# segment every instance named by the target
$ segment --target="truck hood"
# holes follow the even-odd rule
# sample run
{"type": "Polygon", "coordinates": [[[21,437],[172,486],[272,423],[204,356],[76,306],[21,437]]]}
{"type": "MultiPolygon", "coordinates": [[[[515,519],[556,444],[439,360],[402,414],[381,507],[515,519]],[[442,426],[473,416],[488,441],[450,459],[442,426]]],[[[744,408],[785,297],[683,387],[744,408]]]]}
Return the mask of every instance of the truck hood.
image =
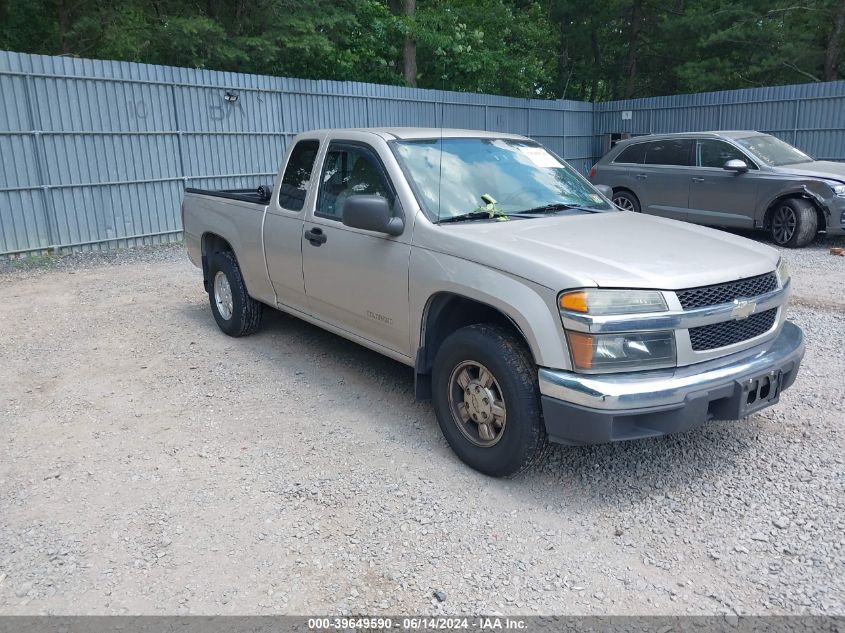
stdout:
{"type": "Polygon", "coordinates": [[[672,290],[724,282],[774,271],[780,255],[772,248],[729,233],[663,218],[627,212],[608,212],[573,216],[555,216],[533,219],[516,219],[506,222],[474,222],[438,225],[420,237],[418,245],[495,268],[556,290],[589,286],[672,290]]]}
{"type": "Polygon", "coordinates": [[[803,163],[792,165],[785,165],[780,167],[774,168],[775,173],[804,178],[820,178],[828,180],[834,180],[845,183],[845,163],[830,161],[812,161],[814,162],[803,163]]]}

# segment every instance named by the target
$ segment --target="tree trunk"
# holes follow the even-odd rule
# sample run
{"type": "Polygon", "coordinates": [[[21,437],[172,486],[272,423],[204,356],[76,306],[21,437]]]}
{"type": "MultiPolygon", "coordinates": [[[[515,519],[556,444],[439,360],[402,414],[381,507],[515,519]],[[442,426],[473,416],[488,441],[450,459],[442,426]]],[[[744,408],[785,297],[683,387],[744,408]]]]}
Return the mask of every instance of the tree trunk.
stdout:
{"type": "Polygon", "coordinates": [[[598,84],[602,66],[602,56],[597,29],[594,25],[590,33],[591,46],[593,54],[594,67],[592,71],[589,101],[593,102],[597,100],[598,84]]]}
{"type": "MultiPolygon", "coordinates": [[[[417,43],[413,34],[410,31],[406,34],[403,53],[403,61],[404,75],[406,83],[413,87],[417,87],[417,58],[416,53],[417,43]]],[[[416,0],[404,0],[403,7],[404,15],[409,18],[413,18],[416,7],[416,0]]]]}
{"type": "Polygon", "coordinates": [[[70,44],[67,38],[69,32],[72,25],[72,9],[69,0],[60,0],[57,4],[59,31],[59,42],[62,55],[71,53],[70,44]]]}
{"type": "Polygon", "coordinates": [[[838,68],[840,61],[842,46],[843,34],[845,34],[845,0],[843,0],[835,16],[833,27],[828,43],[825,54],[824,77],[824,81],[835,81],[838,77],[838,68]]]}
{"type": "Polygon", "coordinates": [[[632,4],[631,22],[630,29],[629,46],[624,94],[624,98],[628,99],[633,96],[636,88],[637,62],[637,58],[640,35],[642,23],[642,0],[634,0],[632,4]]]}

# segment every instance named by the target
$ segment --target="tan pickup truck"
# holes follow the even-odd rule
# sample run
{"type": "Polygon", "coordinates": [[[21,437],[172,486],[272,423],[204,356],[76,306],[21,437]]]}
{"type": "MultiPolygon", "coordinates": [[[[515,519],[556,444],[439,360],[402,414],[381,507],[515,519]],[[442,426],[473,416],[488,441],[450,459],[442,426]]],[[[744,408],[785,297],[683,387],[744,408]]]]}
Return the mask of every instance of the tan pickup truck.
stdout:
{"type": "Polygon", "coordinates": [[[407,128],[314,131],[294,137],[274,185],[251,191],[186,190],[182,213],[189,258],[202,269],[214,319],[225,334],[241,337],[258,329],[265,306],[285,311],[414,367],[417,398],[431,398],[441,430],[456,454],[469,465],[492,476],[512,476],[538,461],[549,441],[575,445],[642,438],[691,429],[712,419],[739,419],[774,403],[795,380],[804,349],[802,330],[785,320],[790,278],[775,249],[720,231],[618,209],[608,202],[606,189],[597,188],[539,144],[522,136],[478,131],[407,128]]]}

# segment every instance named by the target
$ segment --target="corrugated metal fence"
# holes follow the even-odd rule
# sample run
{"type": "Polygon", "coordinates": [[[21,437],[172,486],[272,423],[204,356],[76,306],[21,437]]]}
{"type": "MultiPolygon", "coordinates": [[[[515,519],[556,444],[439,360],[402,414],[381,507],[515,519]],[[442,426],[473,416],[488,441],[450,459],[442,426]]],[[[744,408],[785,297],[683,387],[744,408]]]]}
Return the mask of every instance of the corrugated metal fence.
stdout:
{"type": "Polygon", "coordinates": [[[532,136],[586,171],[593,157],[592,103],[532,100],[345,82],[314,81],[136,64],[0,52],[0,255],[56,249],[84,250],[166,242],[179,238],[181,194],[184,187],[237,188],[272,182],[288,140],[299,131],[328,127],[396,126],[446,126],[513,132],[532,136]],[[226,91],[238,94],[236,102],[225,100],[226,91]]]}
{"type": "Polygon", "coordinates": [[[595,104],[595,129],[597,135],[616,132],[626,132],[635,135],[658,133],[716,130],[756,130],[772,134],[796,146],[817,159],[845,161],[845,81],[748,89],[609,102],[595,104]],[[623,118],[623,112],[630,113],[630,118],[623,118]]]}
{"type": "Polygon", "coordinates": [[[758,129],[774,133],[818,157],[845,160],[845,82],[713,93],[596,104],[573,101],[533,100],[346,82],[314,81],[107,61],[29,55],[0,51],[0,255],[43,251],[103,249],[172,241],[180,238],[179,209],[183,187],[237,188],[272,182],[287,142],[299,131],[324,127],[394,126],[444,126],[512,132],[531,136],[570,161],[578,169],[585,172],[601,152],[601,134],[611,132],[643,133],[728,128],[758,129]],[[226,91],[237,94],[237,100],[226,100],[226,91]],[[631,111],[631,119],[622,119],[622,111],[631,111]]]}

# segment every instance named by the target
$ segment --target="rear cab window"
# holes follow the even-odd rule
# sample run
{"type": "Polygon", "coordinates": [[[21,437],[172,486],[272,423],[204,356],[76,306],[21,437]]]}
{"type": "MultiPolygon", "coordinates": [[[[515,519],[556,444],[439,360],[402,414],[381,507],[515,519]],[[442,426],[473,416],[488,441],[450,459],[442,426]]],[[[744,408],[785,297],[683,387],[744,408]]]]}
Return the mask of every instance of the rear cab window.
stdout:
{"type": "Polygon", "coordinates": [[[302,210],[308,192],[313,166],[319,150],[319,140],[301,140],[293,148],[283,175],[279,196],[279,205],[284,209],[297,212],[302,210]]]}

